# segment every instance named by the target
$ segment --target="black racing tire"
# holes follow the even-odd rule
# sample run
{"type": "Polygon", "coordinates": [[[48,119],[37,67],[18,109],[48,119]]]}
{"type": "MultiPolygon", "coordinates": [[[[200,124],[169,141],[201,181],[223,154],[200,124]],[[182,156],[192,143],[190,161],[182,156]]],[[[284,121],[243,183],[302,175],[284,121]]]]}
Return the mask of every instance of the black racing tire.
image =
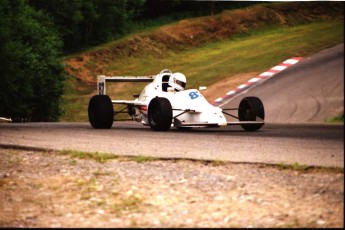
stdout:
{"type": "MultiPolygon", "coordinates": [[[[255,97],[246,97],[241,100],[238,111],[239,121],[257,121],[257,118],[259,118],[264,121],[265,115],[264,107],[262,102],[259,98],[255,97]]],[[[259,129],[264,125],[262,124],[245,124],[241,125],[244,130],[249,131],[255,131],[259,129]]]]}
{"type": "Polygon", "coordinates": [[[109,96],[107,95],[95,95],[90,99],[88,107],[88,115],[89,121],[93,128],[100,129],[109,129],[112,127],[113,121],[114,112],[112,102],[109,96]]]}
{"type": "Polygon", "coordinates": [[[160,97],[155,97],[150,101],[148,109],[148,120],[150,128],[155,131],[167,131],[171,127],[172,121],[172,116],[173,116],[171,103],[168,99],[160,97]]]}

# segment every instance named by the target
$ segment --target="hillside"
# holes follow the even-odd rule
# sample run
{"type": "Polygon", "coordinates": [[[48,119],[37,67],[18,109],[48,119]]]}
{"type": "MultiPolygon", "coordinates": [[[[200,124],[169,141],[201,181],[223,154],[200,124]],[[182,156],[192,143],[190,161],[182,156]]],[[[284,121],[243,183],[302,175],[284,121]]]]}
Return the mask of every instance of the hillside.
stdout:
{"type": "MultiPolygon", "coordinates": [[[[158,28],[131,35],[104,45],[76,54],[64,58],[66,70],[69,75],[67,90],[64,98],[66,114],[61,119],[67,121],[81,121],[86,120],[87,104],[95,89],[96,76],[100,74],[111,75],[145,75],[158,73],[161,69],[168,68],[174,71],[181,71],[187,75],[188,87],[196,87],[203,83],[209,86],[223,80],[237,82],[234,77],[241,76],[245,78],[261,71],[280,61],[293,55],[300,56],[309,55],[327,47],[343,42],[343,2],[296,2],[280,3],[261,4],[238,10],[225,11],[221,14],[185,20],[158,28]],[[240,51],[234,43],[247,41],[247,49],[242,47],[240,51]],[[272,51],[269,55],[263,47],[269,47],[272,51]],[[264,34],[268,39],[262,39],[264,34]],[[264,60],[261,55],[265,55],[264,60]]],[[[127,96],[131,95],[118,88],[112,88],[118,94],[127,96]]],[[[130,87],[137,91],[139,87],[130,87]]]]}

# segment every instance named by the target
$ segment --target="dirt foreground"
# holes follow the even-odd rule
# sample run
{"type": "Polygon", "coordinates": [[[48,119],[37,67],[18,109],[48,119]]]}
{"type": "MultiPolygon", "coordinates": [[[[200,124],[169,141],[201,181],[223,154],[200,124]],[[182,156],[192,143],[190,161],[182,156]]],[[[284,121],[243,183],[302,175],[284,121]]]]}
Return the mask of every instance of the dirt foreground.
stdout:
{"type": "Polygon", "coordinates": [[[147,158],[119,158],[101,163],[91,159],[81,159],[55,152],[38,152],[0,148],[0,227],[194,227],[248,228],[253,227],[305,227],[318,228],[333,227],[340,228],[344,227],[344,178],[343,169],[304,168],[301,166],[289,167],[281,165],[273,166],[258,164],[243,164],[182,160],[163,160],[147,158]]]}

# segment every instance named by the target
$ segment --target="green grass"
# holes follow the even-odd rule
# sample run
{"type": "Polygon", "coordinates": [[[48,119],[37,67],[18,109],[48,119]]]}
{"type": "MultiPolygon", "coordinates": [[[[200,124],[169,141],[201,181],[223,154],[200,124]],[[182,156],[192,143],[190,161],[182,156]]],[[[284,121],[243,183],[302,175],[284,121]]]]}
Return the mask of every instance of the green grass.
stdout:
{"type": "MultiPolygon", "coordinates": [[[[195,163],[199,163],[203,165],[208,165],[216,167],[229,165],[234,163],[217,159],[213,160],[182,159],[174,158],[160,158],[142,155],[124,156],[114,154],[110,153],[98,152],[89,152],[66,149],[63,150],[57,151],[56,150],[57,154],[70,156],[71,158],[75,158],[89,160],[93,160],[100,163],[104,163],[111,160],[114,160],[122,162],[125,161],[133,161],[137,163],[142,163],[154,161],[167,161],[175,163],[181,161],[195,163]]],[[[297,162],[291,164],[287,164],[283,162],[275,165],[271,165],[261,164],[261,167],[275,167],[282,170],[289,170],[303,172],[317,171],[321,172],[338,173],[344,173],[344,169],[335,167],[323,167],[304,165],[297,162]]],[[[96,171],[94,174],[95,176],[106,175],[109,173],[105,172],[96,171]]],[[[68,163],[71,165],[75,165],[78,163],[73,159],[68,163]]]]}
{"type": "Polygon", "coordinates": [[[94,93],[95,86],[90,86],[74,78],[68,77],[65,83],[65,92],[62,98],[62,106],[64,113],[60,119],[60,121],[74,121],[72,122],[81,121],[87,121],[88,119],[87,115],[88,103],[90,99],[94,93]]]}
{"type": "Polygon", "coordinates": [[[278,28],[262,31],[256,31],[251,34],[243,35],[236,38],[208,44],[202,47],[175,54],[171,53],[167,56],[158,59],[154,57],[136,58],[125,58],[112,64],[109,69],[123,69],[124,74],[137,74],[158,73],[161,69],[168,68],[175,72],[179,71],[185,73],[188,81],[187,85],[191,88],[197,87],[201,84],[209,85],[222,79],[226,76],[242,73],[253,72],[261,72],[284,60],[293,56],[308,56],[321,50],[343,42],[344,31],[342,23],[330,21],[285,28],[278,28]]]}
{"type": "MultiPolygon", "coordinates": [[[[153,55],[148,55],[141,57],[124,57],[113,60],[107,68],[108,71],[116,71],[123,75],[140,75],[157,74],[163,69],[167,68],[175,72],[181,72],[185,74],[187,78],[187,88],[196,88],[201,85],[208,86],[230,76],[237,74],[253,72],[259,73],[265,71],[271,67],[291,57],[298,56],[307,57],[322,50],[344,42],[344,36],[343,21],[336,20],[332,21],[325,21],[289,27],[278,27],[263,30],[251,31],[246,34],[239,35],[231,39],[210,43],[198,48],[191,49],[175,53],[169,50],[163,57],[157,57],[153,55]]],[[[66,113],[61,117],[61,121],[87,121],[87,106],[91,95],[95,93],[96,86],[88,86],[86,92],[78,92],[74,89],[82,83],[78,82],[74,82],[69,91],[64,95],[65,100],[64,107],[66,113]]],[[[144,85],[131,84],[119,90],[113,90],[109,87],[110,97],[116,99],[133,99],[132,95],[140,93],[144,85]]]]}
{"type": "Polygon", "coordinates": [[[344,124],[344,114],[343,112],[337,116],[328,118],[325,119],[326,124],[327,123],[333,123],[331,124],[335,123],[334,124],[340,123],[344,124]]]}
{"type": "MultiPolygon", "coordinates": [[[[100,163],[103,163],[109,160],[116,159],[120,158],[119,157],[119,156],[113,154],[97,152],[87,152],[74,150],[70,150],[66,149],[67,150],[62,150],[58,152],[61,155],[68,155],[74,158],[85,159],[91,159],[96,161],[100,163]]],[[[75,162],[72,164],[76,164],[75,162]]]]}
{"type": "Polygon", "coordinates": [[[150,161],[153,161],[158,160],[156,158],[148,156],[138,155],[139,156],[135,156],[131,157],[132,160],[138,163],[142,163],[150,161]]]}
{"type": "Polygon", "coordinates": [[[311,166],[300,164],[297,162],[291,164],[287,164],[282,162],[274,166],[282,170],[287,170],[298,171],[304,173],[310,172],[313,171],[333,173],[344,173],[344,169],[343,168],[333,167],[311,166]]]}
{"type": "Polygon", "coordinates": [[[292,164],[289,164],[281,163],[276,166],[281,169],[289,169],[297,171],[306,171],[310,169],[311,168],[312,168],[311,166],[303,165],[300,164],[296,162],[292,164]]]}
{"type": "MultiPolygon", "coordinates": [[[[92,160],[93,160],[100,163],[104,163],[110,160],[127,161],[133,161],[139,163],[143,163],[145,162],[158,160],[160,159],[148,156],[141,155],[135,156],[120,156],[115,154],[100,152],[90,152],[73,150],[67,149],[65,149],[57,152],[61,155],[67,155],[72,157],[73,158],[92,160]]],[[[71,160],[70,163],[72,165],[76,165],[77,162],[75,160],[71,160]]]]}

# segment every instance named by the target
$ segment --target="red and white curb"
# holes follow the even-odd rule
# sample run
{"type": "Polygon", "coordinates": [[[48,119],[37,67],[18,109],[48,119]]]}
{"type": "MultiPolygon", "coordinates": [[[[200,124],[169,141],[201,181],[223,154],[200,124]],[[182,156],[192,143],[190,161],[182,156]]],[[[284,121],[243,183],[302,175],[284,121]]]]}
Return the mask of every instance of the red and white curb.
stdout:
{"type": "Polygon", "coordinates": [[[211,104],[215,106],[218,106],[226,100],[228,100],[233,97],[239,93],[252,87],[260,82],[260,83],[272,77],[276,74],[297,63],[303,59],[302,57],[295,57],[288,59],[278,65],[273,67],[269,70],[260,74],[257,76],[251,79],[245,83],[240,85],[234,89],[228,92],[223,96],[218,98],[213,102],[211,104]]]}

